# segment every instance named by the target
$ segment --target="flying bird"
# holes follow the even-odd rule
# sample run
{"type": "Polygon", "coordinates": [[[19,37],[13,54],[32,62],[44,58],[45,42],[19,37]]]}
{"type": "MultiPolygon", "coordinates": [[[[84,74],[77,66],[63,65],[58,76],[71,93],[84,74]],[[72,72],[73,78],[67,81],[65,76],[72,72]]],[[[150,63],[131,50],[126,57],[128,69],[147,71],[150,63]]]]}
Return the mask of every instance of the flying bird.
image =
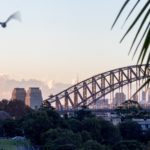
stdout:
{"type": "Polygon", "coordinates": [[[6,28],[7,27],[7,23],[13,19],[20,21],[21,21],[20,14],[20,12],[16,12],[14,13],[8,17],[6,21],[4,22],[0,22],[1,27],[6,28]]]}

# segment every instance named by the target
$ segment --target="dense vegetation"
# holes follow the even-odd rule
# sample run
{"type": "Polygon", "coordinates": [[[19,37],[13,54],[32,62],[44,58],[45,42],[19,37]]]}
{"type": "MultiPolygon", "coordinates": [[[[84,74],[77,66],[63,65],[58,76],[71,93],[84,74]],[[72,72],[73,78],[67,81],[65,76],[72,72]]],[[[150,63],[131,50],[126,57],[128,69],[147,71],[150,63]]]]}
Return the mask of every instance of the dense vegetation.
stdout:
{"type": "Polygon", "coordinates": [[[32,148],[33,147],[29,144],[31,143],[26,140],[22,141],[18,141],[10,139],[0,139],[0,150],[17,150],[15,149],[19,150],[23,150],[28,149],[28,150],[32,148]]]}
{"type": "MultiPolygon", "coordinates": [[[[0,136],[5,137],[24,136],[28,139],[35,145],[39,145],[41,149],[46,150],[149,150],[150,145],[149,140],[150,142],[150,130],[144,133],[143,132],[140,125],[135,122],[129,121],[125,121],[118,125],[119,126],[115,126],[110,122],[104,120],[104,119],[94,116],[88,108],[83,108],[75,113],[73,117],[68,117],[68,115],[64,115],[64,117],[60,117],[60,115],[52,108],[41,108],[41,109],[33,111],[34,110],[26,111],[22,115],[22,117],[19,116],[19,118],[0,121],[0,136]]],[[[0,110],[5,110],[0,107],[0,110]]]]}

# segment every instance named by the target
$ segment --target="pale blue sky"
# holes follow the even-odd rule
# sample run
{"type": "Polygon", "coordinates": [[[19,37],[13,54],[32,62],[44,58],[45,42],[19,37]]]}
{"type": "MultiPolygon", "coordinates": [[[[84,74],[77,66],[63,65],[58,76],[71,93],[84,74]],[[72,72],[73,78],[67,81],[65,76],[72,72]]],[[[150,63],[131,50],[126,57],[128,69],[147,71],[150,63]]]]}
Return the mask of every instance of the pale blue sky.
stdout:
{"type": "Polygon", "coordinates": [[[119,30],[122,24],[121,20],[112,32],[110,28],[124,0],[4,0],[0,0],[0,20],[4,20],[12,13],[19,10],[21,13],[22,19],[21,23],[13,21],[9,23],[7,29],[0,28],[0,72],[11,76],[18,79],[28,79],[32,78],[46,81],[55,80],[56,82],[71,83],[74,78],[78,75],[80,80],[81,80],[101,72],[129,65],[134,63],[128,55],[129,45],[131,40],[130,35],[120,46],[119,41],[125,30],[119,30]]]}

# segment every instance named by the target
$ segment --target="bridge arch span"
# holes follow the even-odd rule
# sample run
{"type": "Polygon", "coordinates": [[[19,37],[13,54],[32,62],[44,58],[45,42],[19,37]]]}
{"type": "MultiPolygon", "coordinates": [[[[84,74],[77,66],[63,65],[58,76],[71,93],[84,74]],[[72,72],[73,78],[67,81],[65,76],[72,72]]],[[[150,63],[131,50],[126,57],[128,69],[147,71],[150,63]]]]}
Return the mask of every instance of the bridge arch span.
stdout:
{"type": "Polygon", "coordinates": [[[98,101],[103,97],[115,91],[116,89],[121,88],[126,85],[130,85],[132,83],[136,81],[140,81],[141,79],[145,79],[150,77],[149,70],[145,75],[145,65],[132,65],[134,66],[129,66],[112,70],[93,76],[74,85],[63,91],[55,95],[51,96],[47,99],[44,101],[48,101],[51,105],[55,105],[55,106],[57,110],[61,110],[76,109],[84,105],[89,106],[89,107],[96,103],[98,101]]]}

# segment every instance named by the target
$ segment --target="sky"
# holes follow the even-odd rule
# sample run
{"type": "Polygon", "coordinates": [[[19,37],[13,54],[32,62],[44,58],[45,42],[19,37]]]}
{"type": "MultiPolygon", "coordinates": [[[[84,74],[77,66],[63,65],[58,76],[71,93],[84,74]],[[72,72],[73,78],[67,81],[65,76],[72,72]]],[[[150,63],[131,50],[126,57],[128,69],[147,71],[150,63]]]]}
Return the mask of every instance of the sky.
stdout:
{"type": "MultiPolygon", "coordinates": [[[[35,86],[31,81],[32,80],[43,83],[42,89],[46,85],[50,88],[46,90],[44,97],[48,96],[49,91],[56,84],[60,91],[59,86],[65,88],[73,83],[78,78],[79,81],[83,80],[97,74],[117,68],[135,64],[136,59],[132,60],[132,55],[128,56],[129,46],[131,42],[132,32],[121,45],[119,41],[127,28],[127,25],[121,31],[121,27],[124,17],[121,18],[113,30],[110,29],[113,22],[124,0],[83,0],[8,0],[0,0],[0,21],[4,21],[10,14],[16,11],[20,11],[22,20],[21,23],[14,20],[9,23],[7,28],[5,29],[0,28],[0,78],[6,77],[7,81],[12,80],[17,82],[14,86],[23,86],[24,80],[29,82],[28,86],[35,86]]],[[[7,96],[11,89],[7,90],[8,84],[6,81],[4,86],[7,91],[7,96]]],[[[6,94],[0,92],[0,98],[6,94]]]]}

